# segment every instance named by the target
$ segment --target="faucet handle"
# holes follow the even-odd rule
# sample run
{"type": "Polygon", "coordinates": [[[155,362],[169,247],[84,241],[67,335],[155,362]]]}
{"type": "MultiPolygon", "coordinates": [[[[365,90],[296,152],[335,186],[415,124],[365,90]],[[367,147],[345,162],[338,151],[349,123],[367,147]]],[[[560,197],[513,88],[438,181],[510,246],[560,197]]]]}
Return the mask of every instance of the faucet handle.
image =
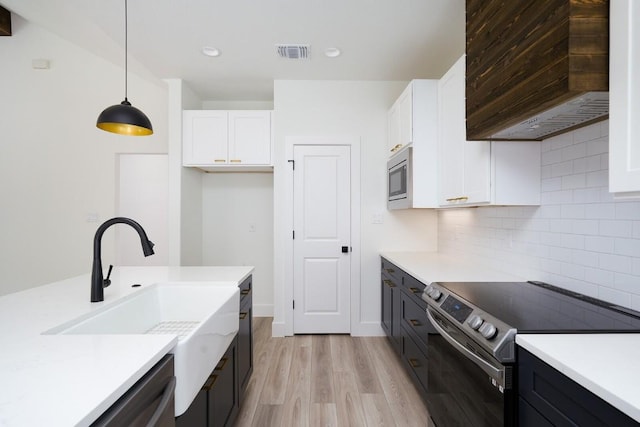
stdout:
{"type": "Polygon", "coordinates": [[[110,276],[112,272],[113,268],[113,265],[110,265],[108,271],[107,276],[103,281],[103,288],[108,287],[111,283],[110,276]]]}

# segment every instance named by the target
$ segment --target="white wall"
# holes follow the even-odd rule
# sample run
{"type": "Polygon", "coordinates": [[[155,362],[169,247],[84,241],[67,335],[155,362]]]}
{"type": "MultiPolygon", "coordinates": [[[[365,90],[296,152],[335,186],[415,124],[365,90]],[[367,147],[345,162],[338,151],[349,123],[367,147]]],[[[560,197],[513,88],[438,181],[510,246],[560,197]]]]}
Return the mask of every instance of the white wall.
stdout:
{"type": "Polygon", "coordinates": [[[274,171],[274,335],[284,335],[290,325],[286,325],[286,310],[290,310],[291,301],[284,301],[284,279],[287,260],[283,257],[285,244],[290,237],[291,225],[283,222],[286,189],[284,175],[290,167],[285,156],[285,140],[286,136],[315,135],[357,135],[361,140],[361,241],[352,243],[360,246],[361,291],[359,323],[352,326],[352,335],[380,333],[379,251],[392,250],[437,250],[437,213],[432,210],[386,211],[387,110],[406,86],[407,82],[339,81],[288,81],[276,80],[274,88],[275,161],[274,171]],[[373,224],[373,216],[381,213],[384,224],[373,224]]]}
{"type": "MultiPolygon", "coordinates": [[[[0,91],[3,100],[0,104],[0,197],[2,201],[0,212],[0,295],[90,271],[93,235],[100,222],[114,216],[116,196],[116,153],[167,153],[167,91],[162,81],[148,81],[129,74],[129,100],[151,118],[155,133],[149,137],[124,137],[98,130],[95,126],[96,118],[104,108],[123,101],[123,69],[13,14],[13,36],[0,38],[0,91]],[[32,69],[32,59],[47,58],[52,66],[47,70],[32,69]],[[97,222],[87,222],[87,216],[97,214],[97,222]]],[[[113,233],[106,232],[103,253],[106,265],[113,257],[113,233]]]]}
{"type": "Polygon", "coordinates": [[[528,279],[537,279],[640,311],[640,201],[616,201],[608,191],[608,120],[541,142],[542,157],[541,182],[542,202],[540,207],[500,207],[439,211],[439,251],[465,257],[478,258],[499,269],[521,275],[528,279]]]}
{"type": "Polygon", "coordinates": [[[273,316],[273,173],[207,173],[202,176],[203,239],[203,265],[251,265],[255,267],[253,275],[253,298],[254,316],[273,316]]]}

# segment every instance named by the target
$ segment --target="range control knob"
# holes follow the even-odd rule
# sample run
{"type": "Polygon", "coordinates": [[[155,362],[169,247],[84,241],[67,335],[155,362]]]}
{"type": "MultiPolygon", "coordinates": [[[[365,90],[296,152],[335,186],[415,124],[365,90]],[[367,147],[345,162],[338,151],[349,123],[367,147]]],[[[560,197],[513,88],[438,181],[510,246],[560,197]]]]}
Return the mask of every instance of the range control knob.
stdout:
{"type": "Polygon", "coordinates": [[[433,288],[428,292],[429,297],[436,301],[437,301],[441,298],[442,294],[441,291],[435,288],[433,288]]]}
{"type": "Polygon", "coordinates": [[[497,329],[493,324],[485,322],[478,330],[482,336],[488,340],[489,340],[495,337],[497,333],[497,329]]]}
{"type": "Polygon", "coordinates": [[[480,316],[476,315],[473,315],[468,319],[467,324],[474,330],[478,330],[480,327],[484,322],[484,321],[480,316]]]}

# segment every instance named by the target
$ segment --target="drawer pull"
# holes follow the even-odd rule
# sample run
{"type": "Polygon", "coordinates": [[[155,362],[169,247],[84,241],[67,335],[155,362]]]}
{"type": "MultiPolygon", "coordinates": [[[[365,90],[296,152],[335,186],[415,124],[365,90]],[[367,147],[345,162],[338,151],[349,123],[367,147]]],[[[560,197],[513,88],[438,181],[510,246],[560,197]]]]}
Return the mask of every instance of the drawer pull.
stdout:
{"type": "Polygon", "coordinates": [[[411,286],[410,291],[415,294],[423,292],[419,289],[414,287],[412,287],[411,286]]]}
{"type": "Polygon", "coordinates": [[[209,376],[209,377],[207,380],[207,381],[203,387],[203,390],[208,392],[209,391],[212,389],[218,377],[218,375],[214,375],[216,374],[209,376]]]}
{"type": "Polygon", "coordinates": [[[388,271],[387,272],[391,274],[395,273],[395,270],[393,269],[388,268],[384,270],[388,271]]]}
{"type": "Polygon", "coordinates": [[[226,364],[229,359],[230,358],[224,357],[219,361],[218,365],[215,368],[215,370],[223,370],[226,364]]]}
{"type": "Polygon", "coordinates": [[[419,368],[421,366],[418,360],[419,359],[411,358],[409,360],[408,358],[409,364],[410,364],[412,368],[419,368]]]}
{"type": "Polygon", "coordinates": [[[243,161],[239,159],[231,159],[230,162],[233,163],[240,163],[243,161]]]}
{"type": "Polygon", "coordinates": [[[421,322],[415,319],[411,319],[408,321],[412,324],[411,325],[415,327],[423,325],[421,323],[421,322]]]}
{"type": "Polygon", "coordinates": [[[245,296],[249,294],[251,290],[249,289],[244,289],[246,290],[242,290],[241,293],[240,291],[241,295],[245,296]]]}
{"type": "Polygon", "coordinates": [[[240,312],[239,317],[240,320],[244,320],[247,317],[248,313],[246,312],[240,312]]]}
{"type": "Polygon", "coordinates": [[[447,202],[462,201],[467,201],[468,199],[468,197],[466,196],[461,196],[463,197],[447,198],[446,200],[447,202]]]}
{"type": "Polygon", "coordinates": [[[388,287],[393,288],[397,286],[391,281],[387,279],[384,279],[383,281],[388,287]]]}
{"type": "Polygon", "coordinates": [[[227,161],[224,159],[214,159],[214,162],[217,163],[224,163],[227,161]]]}

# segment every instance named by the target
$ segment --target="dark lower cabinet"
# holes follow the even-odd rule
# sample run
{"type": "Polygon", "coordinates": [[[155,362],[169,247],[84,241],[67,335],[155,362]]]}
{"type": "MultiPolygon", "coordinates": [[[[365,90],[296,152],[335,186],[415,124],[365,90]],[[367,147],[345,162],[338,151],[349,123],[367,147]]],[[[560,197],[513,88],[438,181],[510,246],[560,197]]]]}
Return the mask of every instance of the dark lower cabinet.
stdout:
{"type": "Polygon", "coordinates": [[[381,324],[391,343],[421,394],[425,399],[428,381],[427,363],[428,353],[428,334],[433,330],[426,315],[426,303],[420,298],[425,287],[426,286],[384,258],[381,258],[381,285],[382,291],[381,324]]]}
{"type": "Polygon", "coordinates": [[[238,333],[192,403],[185,413],[175,419],[176,427],[229,427],[234,425],[247,386],[253,370],[252,305],[252,276],[250,276],[240,284],[240,300],[239,329],[238,333]]]}
{"type": "Polygon", "coordinates": [[[518,347],[518,356],[519,427],[569,426],[581,426],[598,427],[613,426],[620,427],[633,426],[637,427],[639,423],[635,421],[614,407],[521,347],[518,347]]]}
{"type": "Polygon", "coordinates": [[[174,362],[172,354],[168,354],[160,361],[92,424],[92,427],[146,426],[151,425],[159,427],[171,427],[175,425],[174,415],[175,411],[174,393],[175,389],[174,362]]]}

